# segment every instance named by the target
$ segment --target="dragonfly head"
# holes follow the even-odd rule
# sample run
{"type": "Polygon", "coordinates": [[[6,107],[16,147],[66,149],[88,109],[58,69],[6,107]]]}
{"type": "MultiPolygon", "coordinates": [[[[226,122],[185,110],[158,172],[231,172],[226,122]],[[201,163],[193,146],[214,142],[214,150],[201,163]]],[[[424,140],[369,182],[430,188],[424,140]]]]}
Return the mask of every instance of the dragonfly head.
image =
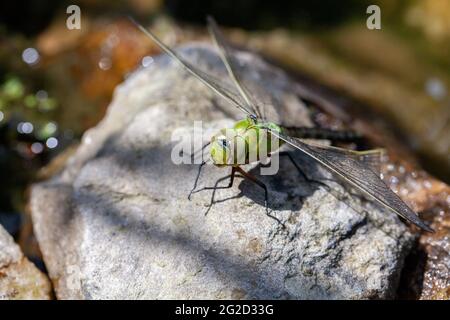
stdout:
{"type": "Polygon", "coordinates": [[[220,133],[214,136],[213,136],[211,140],[210,155],[214,165],[218,166],[222,166],[226,165],[230,163],[231,155],[232,151],[231,150],[231,142],[224,134],[220,133]]]}

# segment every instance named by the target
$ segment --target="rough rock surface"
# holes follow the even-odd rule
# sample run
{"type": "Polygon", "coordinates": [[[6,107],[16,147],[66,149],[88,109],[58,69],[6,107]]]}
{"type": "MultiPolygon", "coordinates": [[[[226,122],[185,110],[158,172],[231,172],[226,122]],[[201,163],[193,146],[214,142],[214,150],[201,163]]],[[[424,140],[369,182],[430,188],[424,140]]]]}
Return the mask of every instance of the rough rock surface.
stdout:
{"type": "Polygon", "coordinates": [[[7,299],[51,299],[51,285],[49,279],[31,263],[28,259],[24,257],[19,247],[5,229],[0,226],[0,300],[7,299]]]}
{"type": "MultiPolygon", "coordinates": [[[[189,202],[187,196],[194,182],[198,165],[174,165],[170,159],[173,146],[171,136],[176,127],[189,131],[195,120],[203,120],[203,128],[210,133],[231,124],[233,119],[242,116],[195,79],[189,76],[166,56],[159,56],[149,68],[138,70],[118,87],[105,119],[96,127],[87,132],[77,152],[68,162],[65,170],[55,178],[33,186],[31,204],[34,228],[58,298],[116,299],[213,298],[276,298],[335,299],[386,298],[394,296],[405,257],[414,241],[406,226],[394,215],[351,193],[315,163],[301,154],[293,152],[294,156],[311,178],[324,179],[332,191],[318,185],[305,183],[290,162],[280,159],[280,173],[274,176],[259,176],[269,188],[269,205],[273,213],[287,228],[265,214],[262,190],[250,183],[238,178],[233,188],[216,191],[217,202],[205,216],[212,192],[208,191],[195,193],[189,202]]],[[[247,86],[261,93],[270,93],[280,108],[271,111],[272,118],[285,124],[310,125],[307,109],[296,96],[296,85],[279,70],[248,53],[240,53],[240,58],[247,86]]],[[[226,73],[215,51],[208,46],[196,45],[184,48],[182,52],[194,63],[224,79],[226,73]]],[[[206,165],[197,187],[213,186],[218,179],[229,174],[228,170],[206,165]]],[[[247,170],[259,175],[259,166],[247,166],[247,170]]]]}

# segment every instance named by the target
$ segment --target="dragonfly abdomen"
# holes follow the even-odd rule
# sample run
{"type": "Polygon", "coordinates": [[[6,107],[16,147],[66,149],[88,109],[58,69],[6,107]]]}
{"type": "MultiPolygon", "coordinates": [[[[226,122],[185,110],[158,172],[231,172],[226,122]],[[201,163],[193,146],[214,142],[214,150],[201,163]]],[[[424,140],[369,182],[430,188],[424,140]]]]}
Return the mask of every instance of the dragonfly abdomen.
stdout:
{"type": "Polygon", "coordinates": [[[353,142],[362,139],[362,136],[358,133],[354,131],[348,130],[335,130],[323,128],[311,127],[282,127],[284,133],[290,136],[299,138],[304,139],[316,139],[321,140],[321,139],[334,141],[339,142],[353,142]]]}

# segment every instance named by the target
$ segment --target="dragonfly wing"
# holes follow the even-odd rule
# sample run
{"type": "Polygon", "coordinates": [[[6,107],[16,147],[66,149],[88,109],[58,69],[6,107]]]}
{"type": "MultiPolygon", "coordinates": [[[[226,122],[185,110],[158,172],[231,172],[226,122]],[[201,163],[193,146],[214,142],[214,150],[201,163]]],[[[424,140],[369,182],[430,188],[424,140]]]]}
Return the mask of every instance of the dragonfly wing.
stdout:
{"type": "Polygon", "coordinates": [[[239,93],[234,93],[232,89],[228,88],[223,84],[216,79],[204,72],[197,68],[187,61],[174,51],[167,46],[158,38],[152,33],[146,29],[132,18],[130,16],[129,18],[138,28],[158,45],[162,51],[163,51],[176,61],[185,69],[192,75],[203,83],[217,94],[225,99],[237,108],[248,115],[252,115],[252,113],[245,105],[241,100],[239,93]]]}
{"type": "Polygon", "coordinates": [[[327,146],[316,144],[312,142],[306,143],[311,147],[315,148],[317,151],[321,151],[325,153],[332,152],[339,153],[345,157],[350,157],[360,162],[379,176],[381,169],[381,164],[382,158],[385,153],[385,150],[381,148],[374,149],[362,151],[358,151],[346,149],[341,148],[333,146],[327,146]]]}
{"type": "Polygon", "coordinates": [[[325,147],[319,147],[307,144],[299,140],[279,133],[269,129],[272,134],[311,157],[348,183],[381,204],[393,211],[400,216],[419,227],[430,232],[435,231],[429,227],[418,217],[416,213],[407,206],[379,177],[376,173],[367,166],[364,162],[352,157],[340,150],[328,149],[325,147]]]}
{"type": "Polygon", "coordinates": [[[210,16],[207,17],[208,25],[208,29],[215,44],[219,51],[220,56],[225,66],[230,77],[244,100],[249,108],[260,118],[262,116],[258,108],[258,104],[254,100],[253,98],[246,89],[238,77],[238,67],[237,62],[228,43],[225,38],[221,32],[214,19],[210,16]]]}

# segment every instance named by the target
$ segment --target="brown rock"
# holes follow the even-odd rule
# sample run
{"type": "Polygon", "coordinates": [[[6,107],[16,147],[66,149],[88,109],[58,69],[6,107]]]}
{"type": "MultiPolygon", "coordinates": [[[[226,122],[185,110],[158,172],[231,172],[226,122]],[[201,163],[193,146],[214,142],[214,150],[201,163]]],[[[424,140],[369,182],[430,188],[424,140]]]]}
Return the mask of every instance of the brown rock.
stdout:
{"type": "Polygon", "coordinates": [[[0,225],[0,300],[7,299],[33,299],[46,300],[52,298],[51,287],[50,283],[47,277],[34,266],[23,254],[17,244],[15,244],[13,239],[0,225]]]}

